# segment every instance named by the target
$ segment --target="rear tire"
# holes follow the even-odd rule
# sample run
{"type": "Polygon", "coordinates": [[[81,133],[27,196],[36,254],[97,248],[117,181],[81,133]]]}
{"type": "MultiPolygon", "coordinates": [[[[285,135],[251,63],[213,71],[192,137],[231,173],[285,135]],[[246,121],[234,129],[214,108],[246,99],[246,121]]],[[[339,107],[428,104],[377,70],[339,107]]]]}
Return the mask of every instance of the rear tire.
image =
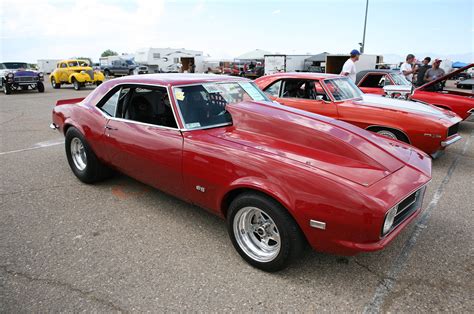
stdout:
{"type": "Polygon", "coordinates": [[[38,82],[37,84],[37,88],[39,93],[43,93],[45,89],[45,87],[43,83],[42,82],[38,82]]]}
{"type": "Polygon", "coordinates": [[[240,195],[230,203],[227,219],[227,224],[228,232],[234,247],[244,260],[255,267],[268,272],[273,272],[281,270],[285,268],[302,253],[304,246],[304,237],[299,227],[287,210],[280,204],[273,199],[264,195],[254,192],[248,192],[240,195]]]}
{"type": "Polygon", "coordinates": [[[73,77],[72,80],[73,85],[75,90],[77,90],[77,91],[81,89],[81,84],[78,80],[77,82],[77,79],[73,77]]]}
{"type": "Polygon", "coordinates": [[[85,183],[92,183],[100,181],[110,176],[112,173],[111,169],[101,163],[96,156],[81,133],[75,127],[71,127],[66,131],[65,145],[67,160],[72,171],[79,180],[85,183]]]}
{"type": "Polygon", "coordinates": [[[58,89],[62,86],[61,85],[58,81],[57,83],[54,77],[52,78],[51,79],[51,84],[54,89],[58,89]]]}
{"type": "Polygon", "coordinates": [[[111,74],[109,70],[107,68],[105,71],[104,69],[104,74],[106,78],[110,78],[111,74]]]}

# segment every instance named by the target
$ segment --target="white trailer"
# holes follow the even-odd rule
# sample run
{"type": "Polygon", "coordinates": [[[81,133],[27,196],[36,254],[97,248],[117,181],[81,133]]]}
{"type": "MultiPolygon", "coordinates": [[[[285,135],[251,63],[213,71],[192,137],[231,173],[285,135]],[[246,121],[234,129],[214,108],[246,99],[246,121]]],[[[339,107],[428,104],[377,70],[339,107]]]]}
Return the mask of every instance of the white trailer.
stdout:
{"type": "Polygon", "coordinates": [[[45,74],[49,74],[53,72],[57,65],[57,63],[61,60],[57,59],[39,59],[41,60],[37,60],[38,69],[39,71],[44,73],[45,74]]]}
{"type": "MultiPolygon", "coordinates": [[[[342,54],[328,54],[326,57],[325,69],[326,73],[340,74],[343,66],[346,61],[350,58],[350,55],[342,54]]],[[[356,61],[356,67],[357,71],[375,69],[377,64],[383,63],[383,56],[366,54],[361,54],[357,63],[356,61]]]]}
{"type": "Polygon", "coordinates": [[[195,72],[204,72],[203,53],[202,51],[198,51],[182,49],[168,48],[145,48],[137,51],[135,55],[135,60],[137,63],[147,65],[150,73],[167,72],[190,72],[192,63],[195,65],[195,72]]]}
{"type": "Polygon", "coordinates": [[[307,58],[311,56],[307,55],[285,55],[282,54],[278,55],[264,55],[264,74],[271,74],[279,72],[288,72],[303,71],[304,67],[304,63],[307,58]]]}

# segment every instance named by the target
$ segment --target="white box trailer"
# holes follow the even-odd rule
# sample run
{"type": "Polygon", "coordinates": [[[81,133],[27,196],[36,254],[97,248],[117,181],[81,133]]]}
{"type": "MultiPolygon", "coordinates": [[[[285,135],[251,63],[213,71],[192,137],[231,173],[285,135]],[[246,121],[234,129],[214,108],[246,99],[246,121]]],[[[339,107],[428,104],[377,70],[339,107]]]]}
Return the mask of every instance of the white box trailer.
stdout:
{"type": "Polygon", "coordinates": [[[264,75],[280,72],[288,72],[303,71],[304,67],[304,61],[311,55],[290,55],[278,54],[280,55],[274,54],[276,55],[264,55],[264,75]]]}
{"type": "Polygon", "coordinates": [[[41,59],[37,60],[38,69],[39,71],[44,73],[45,74],[49,74],[53,72],[57,65],[57,63],[61,60],[57,59],[41,59]]]}
{"type": "MultiPolygon", "coordinates": [[[[351,57],[347,54],[329,54],[326,56],[325,69],[326,73],[340,74],[343,66],[346,61],[351,57]]],[[[377,55],[361,54],[358,62],[356,62],[356,67],[357,71],[368,70],[376,68],[376,64],[383,63],[383,56],[377,55]]]]}
{"type": "Polygon", "coordinates": [[[205,72],[203,61],[204,59],[202,51],[197,51],[184,49],[166,48],[145,48],[137,51],[135,55],[135,60],[137,63],[147,65],[149,69],[149,73],[168,72],[190,72],[192,63],[195,65],[195,72],[205,72]]]}

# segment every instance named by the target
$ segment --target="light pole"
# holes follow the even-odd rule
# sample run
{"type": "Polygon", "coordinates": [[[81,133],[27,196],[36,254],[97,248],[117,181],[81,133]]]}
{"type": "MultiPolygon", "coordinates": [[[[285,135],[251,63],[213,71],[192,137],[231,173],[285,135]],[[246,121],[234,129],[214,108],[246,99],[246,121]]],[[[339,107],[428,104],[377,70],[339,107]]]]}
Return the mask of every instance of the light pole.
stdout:
{"type": "Polygon", "coordinates": [[[368,10],[369,0],[366,0],[365,20],[364,22],[363,39],[361,45],[361,54],[364,53],[365,43],[366,30],[367,20],[368,10]]]}

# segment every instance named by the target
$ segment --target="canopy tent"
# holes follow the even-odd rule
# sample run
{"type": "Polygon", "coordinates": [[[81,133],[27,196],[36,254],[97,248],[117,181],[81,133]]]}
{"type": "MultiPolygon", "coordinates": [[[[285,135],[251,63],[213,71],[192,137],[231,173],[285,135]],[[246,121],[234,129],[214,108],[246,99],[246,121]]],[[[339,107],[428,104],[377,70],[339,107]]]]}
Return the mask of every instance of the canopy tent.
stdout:
{"type": "Polygon", "coordinates": [[[452,68],[461,68],[466,66],[469,64],[462,62],[458,61],[453,63],[452,64],[452,68]]]}
{"type": "Polygon", "coordinates": [[[326,56],[330,53],[326,52],[324,52],[316,55],[313,55],[304,60],[306,61],[304,62],[325,62],[326,60],[326,56]]]}
{"type": "Polygon", "coordinates": [[[247,52],[235,58],[237,60],[264,60],[264,56],[267,55],[272,54],[271,52],[259,49],[255,49],[255,50],[247,52]]]}

